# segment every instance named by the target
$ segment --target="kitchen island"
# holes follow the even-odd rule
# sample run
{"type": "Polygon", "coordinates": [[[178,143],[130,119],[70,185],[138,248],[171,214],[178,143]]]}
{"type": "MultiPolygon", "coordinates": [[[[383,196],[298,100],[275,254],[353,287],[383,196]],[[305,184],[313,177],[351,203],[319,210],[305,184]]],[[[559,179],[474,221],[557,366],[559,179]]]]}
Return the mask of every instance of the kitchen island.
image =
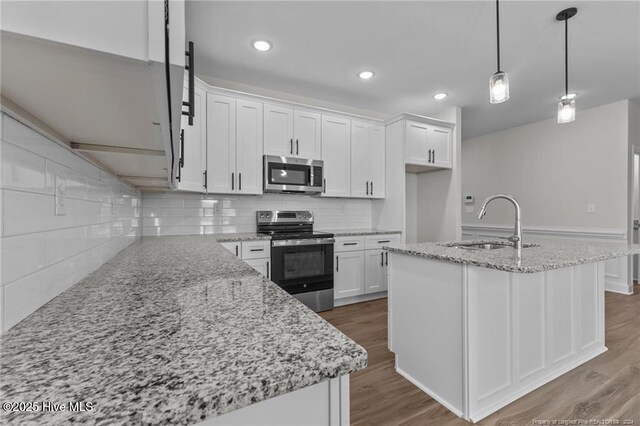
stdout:
{"type": "Polygon", "coordinates": [[[396,371],[458,416],[475,422],[535,389],[606,351],[604,333],[604,262],[609,259],[640,253],[639,245],[556,239],[527,239],[520,251],[503,242],[467,241],[460,243],[434,243],[408,244],[385,247],[389,252],[389,347],[396,357],[396,371]]]}
{"type": "Polygon", "coordinates": [[[366,351],[283,290],[226,250],[218,241],[243,240],[261,238],[253,235],[146,237],[121,252],[96,271],[54,299],[0,337],[0,401],[5,402],[37,402],[41,409],[29,412],[1,412],[2,424],[195,424],[203,421],[207,424],[253,424],[262,422],[274,424],[347,424],[349,414],[349,374],[367,366],[366,351]],[[42,402],[57,403],[84,402],[85,411],[43,411],[42,402]]]}

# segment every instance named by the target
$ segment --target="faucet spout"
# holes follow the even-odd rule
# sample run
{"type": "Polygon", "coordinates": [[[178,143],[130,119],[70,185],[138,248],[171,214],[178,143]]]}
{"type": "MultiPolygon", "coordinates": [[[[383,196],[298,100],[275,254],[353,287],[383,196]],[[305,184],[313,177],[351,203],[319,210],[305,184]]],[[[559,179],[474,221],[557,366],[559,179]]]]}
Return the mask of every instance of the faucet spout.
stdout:
{"type": "Polygon", "coordinates": [[[484,202],[479,213],[478,219],[482,219],[486,213],[486,209],[488,204],[492,201],[496,199],[504,199],[511,202],[515,209],[515,214],[514,235],[508,238],[514,245],[514,246],[519,252],[522,247],[522,232],[521,213],[521,209],[519,204],[516,199],[512,196],[504,194],[498,194],[487,197],[484,202]]]}

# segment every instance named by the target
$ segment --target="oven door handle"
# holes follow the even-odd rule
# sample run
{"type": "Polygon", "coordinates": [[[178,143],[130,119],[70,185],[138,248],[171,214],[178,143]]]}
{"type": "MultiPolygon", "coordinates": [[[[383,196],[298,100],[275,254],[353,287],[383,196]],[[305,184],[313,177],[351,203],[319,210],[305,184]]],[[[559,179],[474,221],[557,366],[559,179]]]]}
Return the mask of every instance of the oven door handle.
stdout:
{"type": "Polygon", "coordinates": [[[323,245],[334,244],[335,240],[334,238],[321,238],[319,239],[302,239],[286,240],[282,240],[272,241],[272,247],[281,247],[298,246],[319,245],[323,245]]]}

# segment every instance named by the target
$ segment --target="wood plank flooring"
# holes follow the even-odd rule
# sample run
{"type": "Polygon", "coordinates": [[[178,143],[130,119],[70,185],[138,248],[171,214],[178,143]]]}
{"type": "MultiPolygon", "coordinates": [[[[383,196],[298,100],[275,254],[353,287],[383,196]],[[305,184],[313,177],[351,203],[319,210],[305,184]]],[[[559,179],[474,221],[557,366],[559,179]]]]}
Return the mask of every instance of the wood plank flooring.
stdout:
{"type": "MultiPolygon", "coordinates": [[[[605,300],[606,310],[605,332],[607,352],[573,370],[507,406],[478,423],[482,425],[534,425],[536,420],[574,421],[563,424],[597,424],[595,420],[619,420],[619,425],[629,424],[640,426],[640,286],[635,285],[635,295],[627,296],[607,292],[605,300]]],[[[365,348],[369,355],[369,367],[351,375],[351,424],[356,425],[418,425],[469,426],[469,423],[457,417],[395,372],[393,355],[387,348],[387,299],[381,299],[337,308],[320,315],[365,348]]],[[[602,422],[598,424],[617,424],[602,422]]]]}

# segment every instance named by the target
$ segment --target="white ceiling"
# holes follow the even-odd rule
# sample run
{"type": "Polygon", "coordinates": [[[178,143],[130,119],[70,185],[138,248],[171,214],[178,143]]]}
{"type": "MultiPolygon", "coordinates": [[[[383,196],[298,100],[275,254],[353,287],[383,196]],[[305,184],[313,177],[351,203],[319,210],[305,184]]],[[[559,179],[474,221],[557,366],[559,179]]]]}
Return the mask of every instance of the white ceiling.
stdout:
{"type": "Polygon", "coordinates": [[[580,92],[577,99],[578,121],[580,110],[618,100],[640,97],[640,2],[634,1],[501,1],[502,68],[509,74],[511,98],[506,104],[490,105],[488,99],[488,79],[495,70],[495,1],[399,2],[210,2],[189,0],[186,7],[187,37],[196,43],[196,73],[221,79],[389,114],[408,112],[430,115],[452,106],[463,107],[463,139],[554,117],[559,96],[564,93],[564,25],[555,20],[556,13],[567,7],[578,6],[578,15],[569,21],[570,91],[580,92]],[[250,46],[251,41],[260,38],[272,41],[274,48],[261,54],[250,46]],[[357,73],[365,69],[375,70],[376,76],[367,82],[357,78],[357,73]],[[451,94],[445,101],[435,101],[431,96],[440,90],[451,94]]]}

